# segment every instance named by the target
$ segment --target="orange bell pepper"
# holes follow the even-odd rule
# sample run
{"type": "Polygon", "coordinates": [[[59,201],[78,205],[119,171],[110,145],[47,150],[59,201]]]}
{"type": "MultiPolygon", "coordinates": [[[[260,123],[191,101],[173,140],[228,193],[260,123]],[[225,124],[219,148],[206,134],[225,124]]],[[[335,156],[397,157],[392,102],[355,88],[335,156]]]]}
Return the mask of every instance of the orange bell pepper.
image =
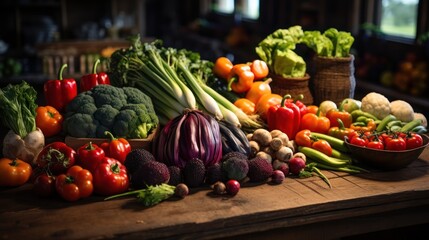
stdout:
{"type": "Polygon", "coordinates": [[[302,116],[300,129],[303,130],[307,129],[311,131],[312,132],[322,133],[324,134],[328,133],[330,126],[330,120],[326,117],[318,115],[320,114],[320,109],[316,114],[312,113],[306,113],[303,117],[302,116]]]}
{"type": "Polygon", "coordinates": [[[271,106],[278,105],[280,104],[282,100],[282,96],[278,95],[280,94],[276,94],[270,93],[272,94],[264,94],[259,100],[256,105],[256,113],[260,115],[260,117],[264,120],[266,120],[266,115],[268,110],[271,106]]]}
{"type": "Polygon", "coordinates": [[[235,64],[228,75],[227,79],[228,81],[228,90],[233,91],[237,93],[243,93],[249,91],[253,83],[254,79],[254,75],[249,65],[247,64],[235,64]]]}
{"type": "Polygon", "coordinates": [[[246,99],[248,99],[255,104],[256,104],[261,97],[265,94],[271,94],[271,88],[269,84],[273,81],[272,80],[271,78],[266,79],[268,80],[262,81],[254,81],[249,91],[247,91],[246,95],[246,99]]]}
{"type": "Polygon", "coordinates": [[[233,67],[233,65],[231,61],[228,58],[224,57],[219,57],[215,62],[213,69],[213,73],[217,76],[223,79],[227,79],[230,72],[233,67]]]}
{"type": "Polygon", "coordinates": [[[255,110],[255,103],[246,98],[238,98],[234,103],[234,105],[241,109],[242,111],[248,115],[250,115],[254,114],[255,110]]]}
{"type": "Polygon", "coordinates": [[[36,108],[36,125],[43,133],[45,137],[50,137],[60,133],[62,129],[63,117],[54,107],[50,106],[40,106],[36,108]]]}
{"type": "Polygon", "coordinates": [[[348,136],[354,132],[356,130],[354,130],[350,128],[346,128],[341,120],[342,119],[337,119],[339,126],[331,127],[329,130],[328,135],[332,136],[339,139],[344,140],[344,137],[347,136],[348,136]]]}
{"type": "Polygon", "coordinates": [[[358,132],[371,132],[375,130],[377,125],[375,121],[373,119],[369,119],[365,122],[367,123],[359,122],[355,122],[350,125],[350,128],[358,132]]]}
{"type": "Polygon", "coordinates": [[[339,125],[337,119],[340,119],[343,123],[344,127],[349,128],[353,121],[352,115],[349,112],[341,110],[341,108],[339,109],[331,109],[326,113],[326,117],[330,120],[331,124],[331,127],[338,127],[339,125]]]}

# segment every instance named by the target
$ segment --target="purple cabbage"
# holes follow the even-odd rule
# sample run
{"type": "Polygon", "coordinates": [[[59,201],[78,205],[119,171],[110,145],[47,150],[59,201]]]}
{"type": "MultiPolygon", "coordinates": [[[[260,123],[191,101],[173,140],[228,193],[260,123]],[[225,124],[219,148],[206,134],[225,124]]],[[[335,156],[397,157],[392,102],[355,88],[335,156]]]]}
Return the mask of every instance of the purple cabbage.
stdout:
{"type": "Polygon", "coordinates": [[[153,146],[153,154],[157,160],[164,163],[168,166],[176,166],[183,169],[187,161],[189,161],[194,158],[198,158],[202,160],[207,168],[208,167],[221,161],[222,155],[222,144],[219,124],[214,117],[199,110],[186,110],[183,114],[169,121],[162,129],[158,136],[154,139],[153,146]]]}

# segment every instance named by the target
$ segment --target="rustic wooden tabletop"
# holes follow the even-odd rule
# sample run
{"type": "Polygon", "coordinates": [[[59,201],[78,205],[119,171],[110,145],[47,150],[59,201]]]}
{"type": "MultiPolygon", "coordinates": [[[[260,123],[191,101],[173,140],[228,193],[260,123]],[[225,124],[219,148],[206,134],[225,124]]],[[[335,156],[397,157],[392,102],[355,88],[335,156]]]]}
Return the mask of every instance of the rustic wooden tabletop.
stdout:
{"type": "Polygon", "coordinates": [[[214,196],[209,188],[193,189],[185,199],[171,199],[149,208],[144,207],[133,197],[104,201],[102,197],[96,196],[70,203],[58,198],[39,198],[32,191],[30,183],[18,188],[0,188],[0,239],[135,239],[206,239],[225,238],[238,239],[240,235],[247,239],[258,239],[266,237],[292,237],[296,239],[305,238],[330,239],[364,233],[413,225],[429,223],[429,155],[428,147],[418,159],[404,169],[393,171],[376,171],[353,175],[343,173],[324,171],[333,185],[332,190],[321,180],[316,177],[301,179],[289,177],[280,185],[261,184],[257,185],[245,184],[236,197],[214,196]]]}

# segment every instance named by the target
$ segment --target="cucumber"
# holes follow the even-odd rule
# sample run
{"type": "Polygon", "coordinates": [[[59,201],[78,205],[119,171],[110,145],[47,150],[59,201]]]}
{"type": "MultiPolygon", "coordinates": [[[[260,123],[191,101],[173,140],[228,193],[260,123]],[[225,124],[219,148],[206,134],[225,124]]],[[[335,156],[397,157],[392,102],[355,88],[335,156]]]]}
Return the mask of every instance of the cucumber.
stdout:
{"type": "Polygon", "coordinates": [[[420,119],[415,119],[411,121],[406,124],[401,128],[401,132],[408,132],[412,130],[414,128],[421,125],[422,124],[422,120],[420,119]]]}
{"type": "Polygon", "coordinates": [[[397,120],[397,119],[394,115],[390,114],[389,115],[382,119],[380,123],[378,125],[376,129],[377,132],[381,132],[381,131],[385,130],[388,124],[389,123],[393,121],[397,120]]]}
{"type": "Polygon", "coordinates": [[[417,133],[419,134],[423,134],[427,132],[427,128],[422,125],[420,125],[416,127],[411,130],[411,132],[417,133]]]}

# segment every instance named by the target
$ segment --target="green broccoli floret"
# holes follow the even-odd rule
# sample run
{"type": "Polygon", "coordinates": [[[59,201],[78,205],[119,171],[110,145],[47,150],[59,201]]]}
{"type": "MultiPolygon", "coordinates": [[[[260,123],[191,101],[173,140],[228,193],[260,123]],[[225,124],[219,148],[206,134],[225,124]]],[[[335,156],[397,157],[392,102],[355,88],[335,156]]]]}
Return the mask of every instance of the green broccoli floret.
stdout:
{"type": "Polygon", "coordinates": [[[154,112],[154,111],[151,98],[138,89],[133,87],[123,87],[123,90],[124,92],[127,97],[127,103],[135,104],[144,103],[151,103],[146,106],[148,106],[153,107],[148,111],[154,112]]]}
{"type": "Polygon", "coordinates": [[[93,119],[92,115],[84,114],[80,113],[76,113],[64,120],[64,124],[63,126],[66,132],[70,134],[71,136],[79,138],[88,137],[96,137],[96,129],[99,124],[97,120],[93,119]]]}
{"type": "Polygon", "coordinates": [[[98,85],[91,89],[93,100],[94,98],[95,104],[98,108],[104,105],[110,105],[114,108],[120,110],[124,104],[125,105],[127,103],[127,99],[122,88],[118,88],[110,85],[104,84],[100,84],[102,85],[98,85]]]}
{"type": "MultiPolygon", "coordinates": [[[[128,126],[129,132],[128,136],[132,138],[146,138],[149,134],[151,130],[157,126],[158,122],[158,118],[155,113],[149,112],[145,104],[127,104],[121,109],[121,113],[126,110],[130,110],[135,113],[138,120],[134,123],[133,121],[132,126],[129,122],[128,126]]],[[[123,118],[122,116],[121,118],[117,118],[115,122],[119,120],[120,122],[123,118]]],[[[129,117],[125,116],[125,119],[129,117]]],[[[119,124],[120,126],[123,124],[119,124]]],[[[128,111],[125,112],[129,113],[128,111]]]]}
{"type": "Polygon", "coordinates": [[[90,104],[94,105],[95,103],[93,96],[92,98],[92,93],[91,91],[87,91],[77,95],[66,107],[66,112],[79,112],[79,110],[83,105],[90,104]]]}
{"type": "MultiPolygon", "coordinates": [[[[112,127],[116,116],[119,112],[120,111],[114,108],[110,105],[103,105],[95,111],[93,115],[95,119],[99,121],[102,125],[108,128],[112,127]]],[[[104,136],[104,132],[103,130],[103,134],[104,136]]]]}
{"type": "Polygon", "coordinates": [[[115,121],[112,127],[112,134],[117,137],[129,137],[134,138],[136,137],[127,136],[130,135],[130,131],[131,131],[137,127],[139,121],[136,112],[130,109],[125,109],[120,111],[117,115],[115,119],[115,121]]]}

